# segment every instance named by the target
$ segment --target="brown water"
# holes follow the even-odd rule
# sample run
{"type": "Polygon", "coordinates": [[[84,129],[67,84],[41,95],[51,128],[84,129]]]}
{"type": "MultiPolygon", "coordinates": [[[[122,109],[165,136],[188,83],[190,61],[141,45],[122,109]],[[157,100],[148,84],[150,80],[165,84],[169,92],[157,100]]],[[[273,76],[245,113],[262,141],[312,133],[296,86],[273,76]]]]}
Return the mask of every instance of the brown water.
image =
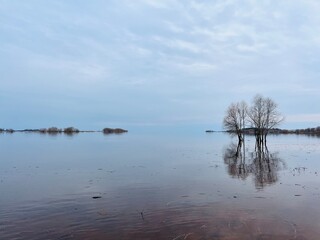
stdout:
{"type": "Polygon", "coordinates": [[[79,134],[73,137],[61,135],[54,136],[18,133],[16,134],[0,134],[0,239],[189,239],[319,239],[320,231],[320,148],[320,139],[301,136],[270,136],[267,149],[262,152],[255,150],[254,140],[248,137],[244,146],[237,153],[237,147],[229,136],[221,133],[207,134],[153,134],[133,133],[105,136],[97,133],[79,134]]]}

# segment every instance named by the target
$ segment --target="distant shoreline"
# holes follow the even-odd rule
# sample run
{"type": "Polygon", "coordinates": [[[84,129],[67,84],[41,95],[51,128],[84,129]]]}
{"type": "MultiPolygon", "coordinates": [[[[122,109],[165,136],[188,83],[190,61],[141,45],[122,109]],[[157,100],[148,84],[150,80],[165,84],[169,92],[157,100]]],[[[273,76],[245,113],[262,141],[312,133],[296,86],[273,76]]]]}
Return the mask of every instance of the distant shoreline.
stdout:
{"type": "MultiPolygon", "coordinates": [[[[311,128],[300,129],[296,129],[292,130],[275,128],[271,129],[268,130],[268,134],[275,135],[279,134],[283,135],[287,135],[291,134],[298,135],[317,136],[320,136],[320,125],[319,127],[311,128]]],[[[255,128],[246,128],[242,130],[242,133],[248,135],[254,135],[256,130],[255,128]]],[[[236,132],[230,131],[221,131],[207,130],[204,132],[209,133],[220,132],[231,133],[231,134],[236,132]]]]}
{"type": "Polygon", "coordinates": [[[101,130],[80,130],[76,128],[72,127],[64,128],[50,127],[50,128],[30,129],[17,130],[13,129],[4,129],[0,128],[0,133],[10,133],[21,132],[32,133],[49,134],[53,135],[60,134],[64,134],[71,135],[81,133],[88,133],[101,132],[104,134],[119,134],[126,133],[129,131],[121,128],[105,128],[101,130]]]}

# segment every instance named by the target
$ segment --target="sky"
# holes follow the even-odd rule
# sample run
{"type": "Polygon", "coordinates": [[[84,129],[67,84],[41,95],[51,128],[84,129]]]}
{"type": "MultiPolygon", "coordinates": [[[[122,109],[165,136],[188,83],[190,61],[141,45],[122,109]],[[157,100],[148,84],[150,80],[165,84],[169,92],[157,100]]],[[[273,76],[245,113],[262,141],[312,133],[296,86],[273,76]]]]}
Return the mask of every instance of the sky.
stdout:
{"type": "Polygon", "coordinates": [[[0,0],[0,127],[20,129],[56,126],[61,127],[75,126],[81,129],[101,129],[105,127],[141,128],[170,127],[209,129],[222,130],[222,120],[227,107],[233,102],[244,100],[248,102],[257,94],[272,98],[279,105],[279,110],[286,118],[281,128],[299,128],[320,126],[320,1],[316,0],[201,0],[91,0],[47,0],[0,0]]]}

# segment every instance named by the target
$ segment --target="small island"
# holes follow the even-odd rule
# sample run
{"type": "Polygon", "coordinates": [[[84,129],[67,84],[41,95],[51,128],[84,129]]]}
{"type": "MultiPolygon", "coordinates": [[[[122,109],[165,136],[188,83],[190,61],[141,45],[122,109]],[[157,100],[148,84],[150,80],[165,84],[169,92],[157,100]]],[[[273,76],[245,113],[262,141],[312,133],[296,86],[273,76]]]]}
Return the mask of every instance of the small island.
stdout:
{"type": "Polygon", "coordinates": [[[80,130],[74,127],[61,128],[55,127],[49,127],[49,128],[29,129],[18,130],[10,129],[6,129],[0,128],[0,133],[11,133],[20,132],[33,133],[48,134],[53,135],[60,134],[64,134],[71,135],[80,133],[99,132],[101,132],[105,134],[120,134],[128,132],[129,131],[121,128],[105,128],[101,130],[80,130]]]}
{"type": "Polygon", "coordinates": [[[104,128],[103,131],[104,134],[110,134],[114,133],[115,134],[119,134],[128,132],[129,131],[121,128],[113,128],[115,129],[111,128],[104,128]]]}

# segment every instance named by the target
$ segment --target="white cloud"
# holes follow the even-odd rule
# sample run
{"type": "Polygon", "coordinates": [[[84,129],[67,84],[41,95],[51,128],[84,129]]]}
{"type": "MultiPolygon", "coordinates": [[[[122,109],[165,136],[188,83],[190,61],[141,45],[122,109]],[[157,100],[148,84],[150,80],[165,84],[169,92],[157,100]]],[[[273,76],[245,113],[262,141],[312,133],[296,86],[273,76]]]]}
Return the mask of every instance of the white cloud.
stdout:
{"type": "MultiPolygon", "coordinates": [[[[94,1],[67,2],[60,0],[49,3],[30,0],[28,4],[13,0],[4,2],[0,7],[0,70],[5,76],[0,80],[3,86],[10,86],[9,81],[25,86],[48,75],[50,79],[58,78],[66,84],[82,83],[77,88],[83,88],[92,82],[102,82],[101,88],[113,87],[119,90],[109,93],[108,97],[116,100],[126,119],[130,119],[125,98],[118,86],[125,88],[128,94],[134,96],[129,101],[138,105],[138,101],[157,104],[164,109],[168,108],[164,99],[178,95],[180,100],[191,99],[196,103],[190,108],[179,111],[180,119],[188,119],[193,114],[202,119],[214,115],[232,100],[259,92],[272,94],[277,102],[292,100],[292,106],[299,101],[293,95],[306,96],[307,101],[320,101],[319,69],[320,41],[320,2],[311,0],[283,1],[239,1],[233,0],[199,1],[156,0],[94,1]],[[19,74],[9,69],[16,69],[19,63],[19,74]],[[159,96],[157,100],[153,97],[156,92],[159,96]],[[217,95],[221,100],[216,103],[217,95]],[[209,106],[212,110],[199,105],[209,106]],[[202,109],[199,113],[196,109],[202,109]]],[[[319,120],[314,116],[294,116],[290,119],[303,120],[319,120]]],[[[101,93],[91,97],[104,99],[105,95],[101,93]]],[[[306,112],[317,114],[318,109],[310,109],[306,112]]],[[[147,113],[137,109],[142,118],[147,113]]],[[[150,121],[158,122],[155,115],[150,121]]],[[[212,121],[221,121],[217,118],[212,121]]]]}
{"type": "Polygon", "coordinates": [[[195,53],[199,53],[203,51],[202,50],[199,46],[192,42],[179,39],[176,39],[166,38],[158,36],[154,36],[153,39],[154,40],[157,42],[158,42],[163,46],[169,47],[170,48],[176,51],[177,50],[184,50],[195,53]]]}
{"type": "Polygon", "coordinates": [[[29,62],[30,65],[35,69],[46,71],[50,74],[55,71],[65,72],[63,73],[70,76],[73,81],[79,81],[81,82],[86,81],[93,82],[99,80],[106,80],[108,76],[108,72],[107,67],[96,63],[90,62],[77,61],[73,60],[55,59],[42,58],[40,57],[29,62]]]}
{"type": "Polygon", "coordinates": [[[261,43],[262,44],[254,44],[249,45],[241,44],[237,45],[237,47],[236,47],[239,51],[244,52],[258,53],[263,49],[267,46],[266,45],[261,43]]]}
{"type": "Polygon", "coordinates": [[[180,26],[176,24],[173,22],[171,22],[166,20],[163,22],[166,26],[166,28],[168,28],[171,32],[176,33],[182,33],[186,32],[186,30],[180,26]]]}
{"type": "Polygon", "coordinates": [[[141,0],[139,1],[145,4],[149,5],[156,8],[167,8],[169,3],[171,2],[167,0],[141,0]]]}
{"type": "Polygon", "coordinates": [[[216,65],[204,62],[192,62],[190,63],[171,63],[171,65],[175,66],[179,69],[186,73],[197,74],[197,75],[202,74],[200,75],[205,75],[211,72],[214,72],[217,68],[217,66],[216,65]]]}

